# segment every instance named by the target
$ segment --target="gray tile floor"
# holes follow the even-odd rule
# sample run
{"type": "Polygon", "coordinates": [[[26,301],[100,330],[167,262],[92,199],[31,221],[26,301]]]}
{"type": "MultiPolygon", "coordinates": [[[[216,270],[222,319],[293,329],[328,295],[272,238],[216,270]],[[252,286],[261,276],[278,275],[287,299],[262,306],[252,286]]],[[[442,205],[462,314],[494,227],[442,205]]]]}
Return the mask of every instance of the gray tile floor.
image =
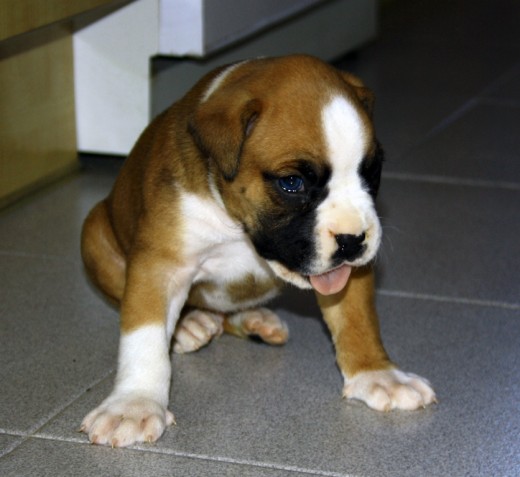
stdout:
{"type": "Polygon", "coordinates": [[[333,350],[311,296],[291,289],[273,304],[289,323],[292,335],[287,346],[275,348],[226,336],[198,353],[173,357],[174,371],[171,404],[178,422],[158,443],[122,450],[88,445],[85,436],[76,432],[83,415],[108,393],[113,379],[118,335],[117,313],[101,301],[85,280],[78,252],[78,238],[82,219],[95,201],[107,193],[116,169],[94,165],[0,212],[0,456],[0,476],[222,476],[520,476],[520,180],[520,5],[516,0],[390,1],[383,11],[381,40],[341,62],[343,67],[361,75],[377,94],[377,126],[388,155],[379,205],[386,235],[378,266],[378,300],[385,343],[392,357],[404,368],[429,377],[438,392],[440,404],[420,412],[379,414],[340,398],[341,379],[334,363],[333,350]]]}

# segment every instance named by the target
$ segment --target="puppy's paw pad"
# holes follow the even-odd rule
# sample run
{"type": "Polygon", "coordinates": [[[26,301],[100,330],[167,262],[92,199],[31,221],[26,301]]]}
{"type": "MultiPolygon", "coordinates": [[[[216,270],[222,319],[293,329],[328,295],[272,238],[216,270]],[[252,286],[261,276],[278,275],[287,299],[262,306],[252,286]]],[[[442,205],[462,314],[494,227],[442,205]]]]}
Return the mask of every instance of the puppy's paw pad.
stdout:
{"type": "Polygon", "coordinates": [[[84,418],[80,430],[88,434],[91,444],[108,445],[114,447],[125,447],[138,442],[144,442],[148,443],[155,442],[163,433],[167,426],[176,423],[173,414],[154,400],[142,397],[125,397],[109,396],[100,406],[92,411],[84,418]]]}
{"type": "Polygon", "coordinates": [[[363,372],[346,381],[343,392],[344,398],[355,399],[365,402],[370,407],[379,411],[389,411],[393,409],[408,410],[415,410],[436,402],[436,396],[429,382],[425,379],[413,374],[403,372],[397,369],[363,372]]]}
{"type": "Polygon", "coordinates": [[[258,308],[260,309],[248,310],[234,315],[228,319],[234,328],[238,328],[239,332],[249,336],[256,336],[266,343],[274,345],[280,345],[287,342],[289,334],[287,325],[273,312],[266,308],[258,308]]]}
{"type": "Polygon", "coordinates": [[[195,351],[206,345],[216,337],[220,336],[223,331],[223,319],[222,315],[199,310],[192,310],[183,317],[177,327],[175,333],[175,343],[173,349],[175,353],[181,354],[195,351]]]}

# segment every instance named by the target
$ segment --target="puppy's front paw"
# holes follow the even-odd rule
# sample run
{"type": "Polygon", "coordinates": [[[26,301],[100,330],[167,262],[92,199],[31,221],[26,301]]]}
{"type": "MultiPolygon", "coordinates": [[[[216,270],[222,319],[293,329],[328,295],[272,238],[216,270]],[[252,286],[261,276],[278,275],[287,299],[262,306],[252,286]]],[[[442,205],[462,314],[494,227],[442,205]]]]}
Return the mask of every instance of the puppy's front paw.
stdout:
{"type": "Polygon", "coordinates": [[[379,411],[389,411],[393,409],[410,410],[415,410],[436,402],[435,393],[427,380],[411,373],[406,373],[396,369],[362,372],[357,374],[352,378],[346,380],[343,392],[344,397],[363,401],[370,407],[379,411]]]}
{"type": "Polygon", "coordinates": [[[92,444],[109,445],[116,447],[123,447],[131,445],[136,442],[155,442],[163,433],[166,426],[175,423],[173,414],[160,404],[152,399],[139,396],[123,396],[111,395],[97,408],[90,412],[83,420],[80,431],[87,433],[92,444]]]}
{"type": "Polygon", "coordinates": [[[220,336],[223,331],[223,316],[218,314],[195,309],[185,315],[179,323],[175,332],[175,343],[173,348],[173,352],[181,354],[195,351],[209,343],[212,339],[220,336]]]}

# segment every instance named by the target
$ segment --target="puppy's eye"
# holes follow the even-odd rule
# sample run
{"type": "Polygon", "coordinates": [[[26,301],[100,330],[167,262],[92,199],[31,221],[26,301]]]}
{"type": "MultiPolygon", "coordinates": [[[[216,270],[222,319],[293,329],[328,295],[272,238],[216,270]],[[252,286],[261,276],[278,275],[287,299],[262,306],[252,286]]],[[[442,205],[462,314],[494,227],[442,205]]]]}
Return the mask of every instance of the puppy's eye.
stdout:
{"type": "Polygon", "coordinates": [[[305,191],[305,185],[304,181],[300,176],[294,175],[283,177],[278,179],[278,183],[281,189],[285,192],[292,194],[300,193],[305,191]]]}

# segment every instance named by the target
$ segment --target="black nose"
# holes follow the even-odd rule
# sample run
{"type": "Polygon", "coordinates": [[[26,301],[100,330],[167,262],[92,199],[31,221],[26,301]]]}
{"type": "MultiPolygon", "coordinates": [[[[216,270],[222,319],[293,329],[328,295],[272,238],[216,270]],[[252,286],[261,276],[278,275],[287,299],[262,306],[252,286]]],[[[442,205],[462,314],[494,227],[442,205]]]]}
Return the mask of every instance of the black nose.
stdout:
{"type": "Polygon", "coordinates": [[[335,236],[336,241],[339,247],[335,254],[335,257],[343,259],[343,260],[352,261],[359,257],[363,253],[365,246],[363,243],[365,239],[365,233],[358,235],[344,234],[340,234],[335,236]]]}

